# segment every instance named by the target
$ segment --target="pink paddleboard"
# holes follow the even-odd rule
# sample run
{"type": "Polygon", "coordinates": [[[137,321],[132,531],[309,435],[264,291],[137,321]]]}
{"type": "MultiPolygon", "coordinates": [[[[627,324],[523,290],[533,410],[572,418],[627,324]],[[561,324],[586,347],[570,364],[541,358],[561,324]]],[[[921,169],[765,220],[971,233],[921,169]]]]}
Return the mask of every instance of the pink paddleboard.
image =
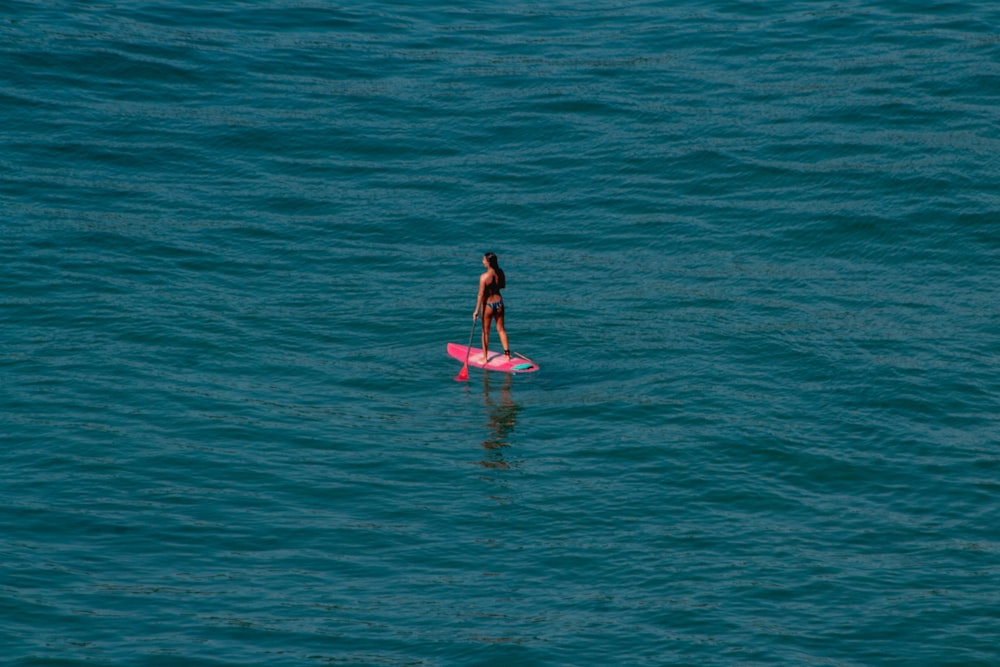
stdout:
{"type": "Polygon", "coordinates": [[[469,367],[484,368],[488,370],[515,373],[533,372],[539,370],[539,366],[530,360],[516,353],[512,353],[511,359],[507,359],[502,351],[490,351],[488,360],[485,364],[478,360],[483,356],[481,348],[472,347],[471,349],[466,346],[454,343],[448,343],[447,349],[450,356],[464,363],[466,359],[467,350],[469,354],[468,363],[469,367]]]}

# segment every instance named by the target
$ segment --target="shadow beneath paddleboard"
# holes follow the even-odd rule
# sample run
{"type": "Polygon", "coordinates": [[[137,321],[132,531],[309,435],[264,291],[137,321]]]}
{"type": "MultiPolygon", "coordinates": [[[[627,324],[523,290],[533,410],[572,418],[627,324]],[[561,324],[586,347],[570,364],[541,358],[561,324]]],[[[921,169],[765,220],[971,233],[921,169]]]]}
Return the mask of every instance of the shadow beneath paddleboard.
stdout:
{"type": "Polygon", "coordinates": [[[484,467],[506,469],[512,466],[504,457],[504,451],[509,445],[509,437],[515,428],[518,414],[523,408],[513,400],[511,392],[512,378],[511,374],[505,374],[499,379],[491,378],[491,373],[483,373],[483,398],[486,409],[489,435],[481,444],[487,453],[487,457],[479,463],[484,467]]]}

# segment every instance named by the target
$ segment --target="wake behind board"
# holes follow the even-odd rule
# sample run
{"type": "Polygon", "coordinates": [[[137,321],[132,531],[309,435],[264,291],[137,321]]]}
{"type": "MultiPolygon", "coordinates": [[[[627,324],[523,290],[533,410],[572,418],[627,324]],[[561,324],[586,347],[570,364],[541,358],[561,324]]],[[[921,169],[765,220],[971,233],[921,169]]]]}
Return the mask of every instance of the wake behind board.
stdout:
{"type": "Polygon", "coordinates": [[[489,357],[486,363],[481,363],[482,352],[481,348],[469,347],[454,343],[448,343],[447,349],[450,356],[464,363],[468,351],[468,363],[470,367],[482,368],[493,371],[517,373],[533,372],[539,370],[539,366],[530,360],[513,352],[511,358],[507,359],[502,350],[489,352],[489,357]]]}

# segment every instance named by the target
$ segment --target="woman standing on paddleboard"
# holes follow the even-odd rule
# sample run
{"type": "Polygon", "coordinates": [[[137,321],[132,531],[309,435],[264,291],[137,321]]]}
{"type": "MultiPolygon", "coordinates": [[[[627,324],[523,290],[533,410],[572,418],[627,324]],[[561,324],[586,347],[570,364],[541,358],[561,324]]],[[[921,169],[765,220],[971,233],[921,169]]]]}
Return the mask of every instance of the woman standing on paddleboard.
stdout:
{"type": "Polygon", "coordinates": [[[480,309],[483,315],[482,328],[482,346],[483,356],[480,362],[485,363],[488,358],[488,348],[491,322],[495,322],[497,331],[506,356],[509,360],[510,356],[507,336],[504,325],[505,310],[500,290],[506,287],[505,274],[498,264],[497,256],[491,252],[485,254],[482,261],[486,270],[480,277],[476,311],[474,313],[474,318],[478,316],[480,309]]]}

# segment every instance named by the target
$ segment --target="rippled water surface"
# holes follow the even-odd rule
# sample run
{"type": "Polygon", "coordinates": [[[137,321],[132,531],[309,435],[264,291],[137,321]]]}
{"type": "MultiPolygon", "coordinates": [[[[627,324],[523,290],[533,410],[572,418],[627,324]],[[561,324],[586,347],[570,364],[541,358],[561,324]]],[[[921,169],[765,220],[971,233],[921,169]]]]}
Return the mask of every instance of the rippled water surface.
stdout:
{"type": "Polygon", "coordinates": [[[464,3],[169,2],[7,3],[0,11],[0,433],[0,662],[12,665],[534,665],[877,664],[992,665],[1000,662],[1000,305],[1000,10],[991,2],[822,2],[464,3]],[[468,341],[482,252],[496,251],[509,279],[505,295],[511,347],[541,364],[540,373],[512,376],[473,371],[463,384],[444,344],[468,341]]]}

